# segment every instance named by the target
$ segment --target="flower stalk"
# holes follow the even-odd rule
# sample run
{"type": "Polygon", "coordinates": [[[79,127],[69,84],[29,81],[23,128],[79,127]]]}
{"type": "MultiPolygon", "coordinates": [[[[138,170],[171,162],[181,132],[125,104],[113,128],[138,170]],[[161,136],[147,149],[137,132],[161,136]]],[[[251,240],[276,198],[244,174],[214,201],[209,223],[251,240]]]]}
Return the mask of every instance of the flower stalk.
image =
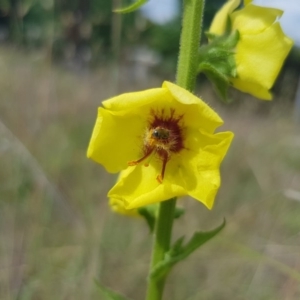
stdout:
{"type": "MultiPolygon", "coordinates": [[[[180,42],[180,46],[177,69],[176,79],[176,83],[180,86],[190,91],[194,90],[197,73],[198,63],[198,52],[200,44],[204,8],[205,0],[184,0],[182,26],[180,42]]],[[[166,277],[157,279],[155,278],[151,278],[151,273],[158,263],[164,260],[166,254],[170,247],[175,208],[176,206],[176,197],[169,200],[161,202],[159,207],[154,234],[154,240],[151,264],[150,269],[146,300],[161,300],[163,296],[164,285],[166,277]]]]}
{"type": "Polygon", "coordinates": [[[165,253],[169,250],[171,239],[172,229],[174,217],[174,213],[176,204],[176,198],[171,199],[160,203],[157,218],[154,234],[154,241],[150,271],[149,282],[146,300],[155,300],[162,299],[163,292],[165,280],[165,277],[158,280],[151,280],[151,271],[158,263],[164,259],[165,253]]]}
{"type": "Polygon", "coordinates": [[[200,41],[202,29],[203,13],[204,12],[205,0],[184,0],[184,7],[182,23],[182,28],[180,40],[180,45],[178,61],[177,69],[176,82],[178,85],[192,92],[194,88],[197,74],[198,60],[198,53],[200,45],[200,41]]]}

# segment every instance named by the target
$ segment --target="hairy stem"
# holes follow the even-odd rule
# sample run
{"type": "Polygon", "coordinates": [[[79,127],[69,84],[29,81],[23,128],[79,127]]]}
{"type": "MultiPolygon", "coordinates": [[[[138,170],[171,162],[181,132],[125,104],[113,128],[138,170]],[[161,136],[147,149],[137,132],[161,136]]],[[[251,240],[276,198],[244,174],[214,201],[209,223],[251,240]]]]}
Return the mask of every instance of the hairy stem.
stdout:
{"type": "MultiPolygon", "coordinates": [[[[184,0],[184,8],[180,44],[180,48],[178,61],[176,83],[180,86],[190,91],[194,90],[197,73],[198,51],[200,43],[204,5],[205,0],[184,0]]],[[[154,231],[154,242],[152,256],[146,300],[161,300],[163,296],[164,285],[166,278],[164,277],[159,279],[151,278],[151,273],[158,263],[164,260],[166,252],[169,250],[170,246],[175,209],[176,205],[176,198],[174,198],[169,200],[161,202],[160,205],[154,231]]]]}
{"type": "MultiPolygon", "coordinates": [[[[149,275],[151,276],[151,272],[156,265],[158,263],[164,259],[165,253],[169,250],[171,238],[172,228],[174,217],[174,212],[176,204],[176,198],[161,202],[160,204],[154,234],[154,242],[152,256],[151,266],[149,275]]],[[[148,287],[146,300],[157,300],[162,299],[163,289],[164,289],[165,277],[159,280],[155,280],[150,277],[148,287]]]]}
{"type": "Polygon", "coordinates": [[[184,8],[182,24],[182,28],[180,42],[180,50],[179,54],[177,70],[176,83],[180,86],[190,91],[194,91],[195,82],[197,74],[198,60],[198,52],[200,44],[201,33],[202,29],[202,24],[205,1],[203,0],[184,0],[184,8]]]}

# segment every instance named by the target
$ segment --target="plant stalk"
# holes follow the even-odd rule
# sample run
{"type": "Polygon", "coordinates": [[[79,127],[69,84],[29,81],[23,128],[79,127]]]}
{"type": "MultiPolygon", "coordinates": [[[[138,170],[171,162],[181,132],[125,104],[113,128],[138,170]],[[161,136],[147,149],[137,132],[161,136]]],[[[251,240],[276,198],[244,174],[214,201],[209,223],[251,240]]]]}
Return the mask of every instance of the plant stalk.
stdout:
{"type": "MultiPolygon", "coordinates": [[[[205,4],[205,0],[184,0],[183,8],[182,31],[181,30],[180,46],[176,79],[176,83],[180,86],[190,91],[194,90],[196,80],[198,63],[198,52],[200,44],[204,6],[205,4]]],[[[163,296],[163,292],[166,278],[164,277],[159,279],[151,278],[151,273],[158,263],[164,260],[166,254],[170,248],[171,237],[174,217],[174,213],[176,205],[176,198],[174,198],[169,200],[161,202],[159,208],[154,231],[154,240],[151,264],[149,274],[149,279],[147,291],[146,300],[161,300],[163,296]]]]}
{"type": "Polygon", "coordinates": [[[204,12],[205,0],[184,0],[184,9],[182,23],[182,28],[180,42],[180,48],[177,68],[176,83],[180,86],[192,92],[194,89],[196,80],[198,64],[198,55],[200,44],[203,16],[204,12]]]}
{"type": "Polygon", "coordinates": [[[163,260],[166,252],[169,250],[171,240],[172,228],[174,217],[174,212],[176,204],[176,198],[174,198],[169,200],[161,202],[159,208],[156,222],[155,226],[154,237],[154,242],[152,256],[151,266],[150,270],[148,287],[146,300],[157,300],[162,299],[163,292],[165,280],[164,278],[157,280],[151,279],[151,272],[159,262],[163,260]]]}

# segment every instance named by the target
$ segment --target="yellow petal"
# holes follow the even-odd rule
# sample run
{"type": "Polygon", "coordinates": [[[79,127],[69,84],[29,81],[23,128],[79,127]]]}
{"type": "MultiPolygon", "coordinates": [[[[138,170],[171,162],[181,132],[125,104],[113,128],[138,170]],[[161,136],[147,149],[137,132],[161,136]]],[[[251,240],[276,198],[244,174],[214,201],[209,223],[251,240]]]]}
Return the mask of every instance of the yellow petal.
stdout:
{"type": "Polygon", "coordinates": [[[132,209],[167,200],[174,197],[185,195],[186,193],[183,187],[178,185],[173,179],[175,175],[169,163],[167,165],[167,170],[162,185],[156,179],[157,175],[161,173],[161,162],[157,159],[153,159],[147,168],[142,164],[132,167],[128,167],[126,170],[122,171],[120,179],[112,189],[108,192],[108,197],[118,199],[124,202],[125,209],[132,209]]]}
{"type": "Polygon", "coordinates": [[[176,114],[183,116],[184,127],[190,127],[201,128],[206,131],[212,133],[219,126],[223,123],[222,119],[206,104],[200,99],[184,89],[169,82],[164,82],[163,88],[146,90],[142,92],[127,93],[103,102],[104,108],[99,108],[96,122],[88,149],[87,156],[104,166],[108,172],[117,172],[126,168],[128,162],[139,158],[142,154],[143,140],[145,131],[151,117],[152,111],[163,111],[168,112],[174,109],[176,114]]]}
{"type": "Polygon", "coordinates": [[[215,195],[220,185],[220,181],[219,166],[227,151],[233,137],[231,132],[218,133],[214,135],[197,132],[193,129],[188,133],[197,134],[189,137],[187,144],[187,149],[183,150],[180,154],[172,156],[166,167],[165,177],[161,184],[155,179],[161,171],[162,162],[158,159],[152,161],[148,168],[141,164],[134,167],[130,167],[126,170],[122,171],[120,179],[114,187],[110,191],[108,196],[123,201],[126,209],[131,209],[166,200],[171,198],[185,195],[189,195],[201,202],[209,208],[212,207],[215,195]]]}
{"type": "Polygon", "coordinates": [[[129,111],[128,114],[118,114],[102,108],[99,108],[96,122],[89,145],[87,153],[88,157],[101,164],[106,168],[108,172],[118,172],[127,167],[127,162],[137,158],[141,153],[143,142],[143,136],[146,124],[145,123],[145,117],[137,114],[131,114],[129,111]]]}
{"type": "MultiPolygon", "coordinates": [[[[116,184],[109,192],[110,204],[116,212],[133,215],[137,213],[136,208],[163,201],[171,198],[189,194],[211,208],[214,196],[219,186],[219,178],[218,167],[226,152],[225,147],[221,148],[220,136],[225,140],[229,140],[228,134],[213,134],[214,130],[223,123],[222,119],[203,101],[184,89],[169,82],[165,82],[162,88],[140,92],[124,94],[104,102],[104,108],[99,108],[98,115],[88,150],[88,156],[101,164],[110,172],[116,172],[121,171],[120,176],[116,184]],[[182,144],[177,150],[164,149],[168,156],[163,180],[159,182],[157,179],[162,173],[163,159],[158,150],[162,150],[164,148],[155,148],[151,155],[144,160],[140,159],[145,155],[144,151],[145,138],[149,139],[149,133],[145,134],[154,118],[168,118],[169,116],[178,122],[182,144]],[[214,166],[206,172],[200,168],[205,168],[211,159],[208,154],[219,156],[213,158],[214,166]],[[128,162],[139,160],[135,166],[128,166],[128,162]],[[198,177],[203,179],[201,183],[197,183],[198,177]]],[[[157,147],[163,147],[158,144],[153,144],[157,147]]]]}
{"type": "Polygon", "coordinates": [[[283,11],[278,9],[265,7],[256,6],[256,5],[249,4],[242,9],[236,11],[231,14],[232,30],[238,30],[241,36],[245,34],[257,34],[263,31],[274,23],[277,19],[279,17],[283,14],[283,11]]]}
{"type": "Polygon", "coordinates": [[[188,195],[189,195],[201,202],[210,209],[212,208],[216,194],[220,186],[220,173],[219,169],[222,161],[227,152],[232,140],[234,136],[232,132],[224,132],[213,135],[206,134],[202,132],[198,138],[194,138],[189,144],[190,149],[194,149],[195,153],[192,150],[186,157],[184,166],[182,170],[183,177],[185,180],[185,185],[188,195]]]}
{"type": "Polygon", "coordinates": [[[182,112],[182,114],[187,116],[184,120],[185,125],[188,127],[192,127],[201,128],[209,132],[214,132],[216,128],[223,124],[223,121],[215,111],[209,107],[209,105],[188,91],[170,82],[165,81],[163,84],[163,87],[167,88],[171,94],[174,99],[178,101],[181,105],[177,106],[178,111],[182,112]]]}
{"type": "Polygon", "coordinates": [[[102,102],[103,106],[107,109],[121,113],[126,114],[128,110],[133,113],[144,115],[146,119],[149,115],[151,110],[157,110],[155,111],[174,109],[184,115],[188,115],[188,118],[184,121],[186,126],[202,127],[205,130],[212,132],[223,123],[222,119],[205,103],[203,101],[186,90],[170,82],[164,81],[162,88],[151,89],[139,92],[127,93],[121,95],[102,102]]]}
{"type": "Polygon", "coordinates": [[[232,78],[231,81],[232,85],[237,89],[243,92],[248,93],[260,99],[265,100],[272,100],[272,95],[267,88],[262,87],[261,83],[254,83],[245,81],[238,78],[232,78]]]}
{"type": "Polygon", "coordinates": [[[210,27],[209,32],[218,35],[222,35],[224,32],[226,28],[227,20],[230,13],[234,11],[239,5],[240,4],[240,0],[228,0],[216,14],[214,18],[210,27]]]}
{"type": "MultiPolygon", "coordinates": [[[[120,200],[122,199],[114,198],[109,198],[109,204],[112,210],[116,213],[132,217],[141,217],[141,215],[137,208],[131,209],[126,209],[124,201],[120,200]]],[[[153,214],[154,215],[155,215],[158,209],[158,206],[156,202],[155,204],[149,205],[147,206],[147,210],[153,214]]],[[[117,183],[119,181],[123,178],[123,172],[125,171],[121,171],[118,177],[117,183]]]]}
{"type": "Polygon", "coordinates": [[[166,100],[167,101],[171,101],[170,94],[166,88],[155,88],[153,89],[149,89],[142,91],[127,93],[122,94],[102,102],[103,106],[107,109],[114,111],[121,111],[135,109],[146,106],[150,105],[154,102],[166,100]]]}
{"type": "Polygon", "coordinates": [[[283,63],[289,52],[293,44],[293,41],[285,36],[278,22],[274,24],[258,34],[241,35],[240,41],[237,46],[236,55],[237,72],[238,78],[232,80],[234,86],[259,98],[264,99],[270,99],[270,94],[268,91],[273,85],[282,67],[283,63]]]}
{"type": "Polygon", "coordinates": [[[140,216],[137,210],[138,209],[126,209],[124,205],[124,202],[121,200],[113,198],[110,198],[109,200],[109,204],[112,210],[117,213],[128,216],[136,217],[140,216]]]}
{"type": "MultiPolygon", "coordinates": [[[[272,96],[269,90],[273,85],[293,44],[293,41],[284,35],[278,22],[278,20],[284,12],[278,9],[252,5],[250,0],[244,0],[245,7],[231,13],[231,7],[234,3],[229,0],[219,13],[221,17],[216,18],[215,23],[211,26],[214,28],[218,22],[225,24],[226,20],[225,15],[229,13],[231,19],[232,31],[238,31],[240,38],[236,47],[236,53],[235,58],[237,69],[237,77],[231,79],[232,86],[242,91],[249,93],[261,99],[270,100],[272,96]]],[[[223,33],[223,31],[217,31],[214,29],[209,32],[216,33],[223,33]]]]}

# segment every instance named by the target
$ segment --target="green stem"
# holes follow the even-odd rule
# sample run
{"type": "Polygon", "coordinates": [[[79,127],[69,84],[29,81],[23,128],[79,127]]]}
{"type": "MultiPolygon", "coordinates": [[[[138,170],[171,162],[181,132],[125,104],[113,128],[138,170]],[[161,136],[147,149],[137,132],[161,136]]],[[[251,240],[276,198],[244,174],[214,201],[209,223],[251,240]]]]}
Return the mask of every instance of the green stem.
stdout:
{"type": "MultiPolygon", "coordinates": [[[[176,204],[176,198],[174,198],[169,200],[161,202],[159,208],[157,219],[155,226],[154,237],[154,242],[152,256],[151,266],[150,273],[157,264],[164,259],[165,253],[169,250],[171,238],[172,228],[174,217],[174,212],[176,204]]],[[[165,277],[158,280],[151,279],[150,276],[148,287],[146,300],[158,300],[162,299],[163,289],[164,289],[165,277]]]]}
{"type": "MultiPolygon", "coordinates": [[[[198,50],[199,50],[203,16],[204,4],[205,0],[185,0],[180,43],[180,48],[178,62],[176,83],[180,86],[188,90],[193,91],[195,84],[197,74],[198,50]]],[[[170,246],[173,222],[174,218],[174,212],[176,205],[176,198],[174,198],[169,200],[161,202],[160,205],[155,226],[153,251],[146,300],[161,300],[163,295],[164,286],[166,277],[155,279],[151,278],[151,273],[155,266],[165,258],[165,254],[169,250],[170,246]]]]}
{"type": "Polygon", "coordinates": [[[180,42],[180,51],[178,61],[176,83],[182,87],[190,91],[194,91],[195,82],[197,74],[198,60],[198,53],[200,45],[200,41],[202,28],[203,12],[204,12],[205,0],[184,0],[184,11],[182,23],[182,28],[180,42]]]}

